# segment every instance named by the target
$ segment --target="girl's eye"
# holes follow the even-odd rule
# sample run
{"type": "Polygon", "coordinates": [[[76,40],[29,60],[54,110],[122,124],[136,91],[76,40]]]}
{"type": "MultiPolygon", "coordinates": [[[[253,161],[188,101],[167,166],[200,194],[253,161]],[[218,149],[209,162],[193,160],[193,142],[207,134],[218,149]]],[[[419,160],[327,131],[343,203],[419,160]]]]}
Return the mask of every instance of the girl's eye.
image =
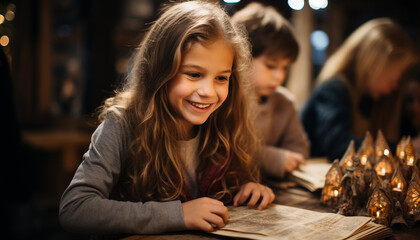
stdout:
{"type": "Polygon", "coordinates": [[[200,73],[187,73],[185,74],[192,78],[199,78],[201,76],[200,73]]]}
{"type": "Polygon", "coordinates": [[[225,76],[219,76],[215,78],[218,80],[221,81],[228,81],[229,78],[225,76]]]}

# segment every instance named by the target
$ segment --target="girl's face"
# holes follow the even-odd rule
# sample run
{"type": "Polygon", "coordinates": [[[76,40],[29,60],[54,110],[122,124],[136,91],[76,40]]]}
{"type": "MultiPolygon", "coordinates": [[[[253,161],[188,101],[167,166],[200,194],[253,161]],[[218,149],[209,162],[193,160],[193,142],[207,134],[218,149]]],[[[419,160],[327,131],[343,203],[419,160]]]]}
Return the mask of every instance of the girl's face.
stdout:
{"type": "Polygon", "coordinates": [[[231,75],[234,56],[232,48],[222,39],[218,39],[217,41],[204,45],[200,43],[194,43],[189,50],[183,57],[180,68],[174,79],[170,80],[168,84],[168,97],[170,105],[176,112],[178,117],[185,126],[187,131],[191,132],[194,125],[202,125],[214,111],[224,102],[228,95],[229,79],[231,75]]]}
{"type": "Polygon", "coordinates": [[[368,85],[370,95],[374,100],[378,100],[380,97],[389,95],[398,88],[398,85],[402,75],[406,68],[405,64],[398,64],[394,65],[389,65],[384,68],[376,77],[372,78],[368,85]]]}
{"type": "Polygon", "coordinates": [[[278,56],[273,57],[263,54],[253,59],[253,70],[251,74],[251,78],[253,82],[257,96],[261,97],[263,96],[267,96],[274,92],[278,86],[282,85],[287,75],[288,69],[292,60],[278,56]]]}

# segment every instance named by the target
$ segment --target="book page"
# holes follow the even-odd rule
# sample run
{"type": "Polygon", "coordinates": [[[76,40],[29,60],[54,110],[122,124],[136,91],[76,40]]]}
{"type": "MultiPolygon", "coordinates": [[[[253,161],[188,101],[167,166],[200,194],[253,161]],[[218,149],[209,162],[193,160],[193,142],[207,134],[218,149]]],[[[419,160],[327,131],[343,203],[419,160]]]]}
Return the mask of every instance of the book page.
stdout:
{"type": "Polygon", "coordinates": [[[327,159],[321,158],[319,159],[307,159],[307,166],[300,166],[300,169],[292,171],[291,174],[290,179],[296,182],[302,186],[313,192],[324,187],[326,174],[332,165],[327,159]]]}
{"type": "MultiPolygon", "coordinates": [[[[292,207],[275,204],[271,204],[270,207],[264,210],[258,210],[253,208],[249,208],[245,206],[237,207],[228,207],[230,216],[229,221],[226,226],[212,233],[226,236],[256,239],[291,239],[295,240],[302,239],[320,240],[331,239],[344,239],[351,236],[359,230],[359,236],[363,234],[362,227],[371,221],[371,218],[359,216],[344,216],[332,213],[323,213],[292,207]]],[[[381,228],[385,228],[381,224],[381,228]]]]}

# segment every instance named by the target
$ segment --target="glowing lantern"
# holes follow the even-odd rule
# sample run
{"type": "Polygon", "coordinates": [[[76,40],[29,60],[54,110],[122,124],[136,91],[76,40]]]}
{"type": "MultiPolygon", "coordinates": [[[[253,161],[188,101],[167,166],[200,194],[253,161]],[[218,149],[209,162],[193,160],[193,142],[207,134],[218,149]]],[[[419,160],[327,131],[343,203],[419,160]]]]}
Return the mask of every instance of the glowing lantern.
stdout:
{"type": "Polygon", "coordinates": [[[407,137],[405,147],[405,155],[402,166],[403,166],[402,171],[403,169],[404,178],[405,176],[406,181],[410,181],[412,175],[413,169],[413,167],[415,163],[415,153],[411,138],[412,137],[407,137]]]}
{"type": "Polygon", "coordinates": [[[365,166],[370,164],[374,164],[374,150],[373,139],[370,133],[371,132],[366,132],[365,138],[364,138],[360,147],[357,152],[357,155],[359,159],[361,165],[365,166]]]}
{"type": "Polygon", "coordinates": [[[353,158],[355,157],[355,151],[354,142],[352,139],[345,153],[341,159],[339,164],[343,172],[345,171],[347,167],[352,167],[354,164],[353,158]]]}
{"type": "Polygon", "coordinates": [[[374,218],[374,222],[387,226],[389,226],[391,222],[392,214],[392,202],[388,195],[387,195],[385,191],[378,186],[376,186],[372,193],[366,206],[367,214],[369,216],[374,218]]]}
{"type": "Polygon", "coordinates": [[[332,164],[326,175],[324,187],[322,191],[321,199],[321,203],[326,206],[330,206],[333,207],[337,205],[339,197],[340,197],[341,193],[340,183],[342,178],[342,173],[341,169],[339,165],[338,159],[336,159],[332,164]]]}
{"type": "Polygon", "coordinates": [[[379,161],[378,159],[374,168],[377,175],[383,179],[381,180],[387,179],[390,177],[393,172],[393,168],[391,160],[386,156],[384,155],[379,158],[379,161]]]}
{"type": "Polygon", "coordinates": [[[404,196],[407,186],[405,179],[401,170],[400,166],[398,165],[393,174],[391,178],[392,196],[393,200],[402,202],[404,200],[404,196]]]}
{"type": "Polygon", "coordinates": [[[375,152],[376,162],[383,156],[385,156],[390,157],[391,153],[389,149],[389,147],[383,134],[381,130],[378,130],[378,132],[375,143],[375,152]]]}
{"type": "Polygon", "coordinates": [[[398,162],[403,163],[404,161],[405,153],[406,143],[406,139],[404,136],[397,145],[396,148],[396,158],[400,161],[398,162]]]}
{"type": "Polygon", "coordinates": [[[406,196],[403,207],[404,215],[408,221],[412,224],[415,222],[420,220],[420,187],[419,176],[418,171],[415,171],[408,187],[406,196]]]}

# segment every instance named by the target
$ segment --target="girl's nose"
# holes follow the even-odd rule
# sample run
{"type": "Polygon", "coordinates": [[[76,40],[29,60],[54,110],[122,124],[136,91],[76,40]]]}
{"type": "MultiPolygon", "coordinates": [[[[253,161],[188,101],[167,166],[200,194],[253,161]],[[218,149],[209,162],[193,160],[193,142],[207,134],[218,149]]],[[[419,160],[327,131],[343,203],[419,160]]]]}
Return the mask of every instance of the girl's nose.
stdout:
{"type": "Polygon", "coordinates": [[[206,78],[201,80],[198,86],[197,93],[201,96],[206,97],[210,97],[215,95],[215,89],[214,82],[213,80],[209,78],[206,78]]]}

